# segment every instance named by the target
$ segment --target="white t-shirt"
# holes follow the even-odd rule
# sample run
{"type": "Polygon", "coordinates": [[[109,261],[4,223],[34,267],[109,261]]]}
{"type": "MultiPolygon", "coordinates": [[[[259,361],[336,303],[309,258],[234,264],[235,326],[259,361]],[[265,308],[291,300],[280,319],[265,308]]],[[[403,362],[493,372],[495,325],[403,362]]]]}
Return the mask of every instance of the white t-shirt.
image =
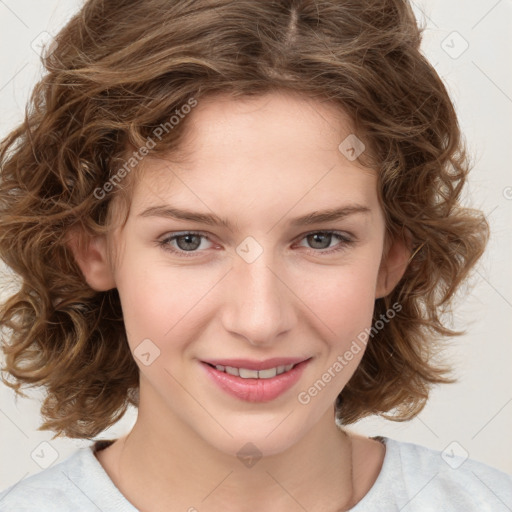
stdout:
{"type": "MultiPolygon", "coordinates": [[[[454,455],[452,451],[442,456],[441,452],[416,444],[398,441],[387,437],[378,437],[386,446],[386,453],[379,476],[363,499],[352,508],[350,512],[418,511],[425,512],[512,512],[512,476],[480,462],[454,455]]],[[[29,476],[0,493],[0,512],[138,512],[113,483],[93,453],[97,446],[95,442],[90,446],[82,448],[63,461],[34,475],[29,476]]],[[[100,449],[112,441],[104,441],[100,449]]],[[[199,498],[196,509],[201,510],[199,498]]]]}

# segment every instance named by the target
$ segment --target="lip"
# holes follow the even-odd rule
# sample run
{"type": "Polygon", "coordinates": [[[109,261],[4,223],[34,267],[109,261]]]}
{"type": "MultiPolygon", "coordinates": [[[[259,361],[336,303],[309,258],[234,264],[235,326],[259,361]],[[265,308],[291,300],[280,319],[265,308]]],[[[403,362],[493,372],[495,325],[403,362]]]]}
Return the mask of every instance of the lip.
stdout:
{"type": "Polygon", "coordinates": [[[296,358],[286,357],[282,357],[280,358],[273,358],[262,361],[251,360],[247,359],[215,359],[203,360],[202,362],[210,364],[214,366],[219,365],[228,366],[253,370],[263,370],[273,368],[282,365],[297,364],[309,358],[301,357],[296,358]]]}
{"type": "Polygon", "coordinates": [[[221,360],[224,362],[205,362],[201,361],[201,366],[209,377],[221,390],[234,397],[247,402],[268,402],[275,399],[293,387],[298,381],[311,358],[307,359],[276,358],[261,362],[252,361],[254,365],[259,365],[259,367],[244,366],[251,361],[246,360],[234,359],[221,360]],[[271,368],[283,364],[297,364],[292,369],[269,379],[259,379],[253,378],[245,379],[238,376],[231,375],[218,370],[206,363],[215,364],[223,364],[227,366],[232,366],[258,370],[271,368]],[[283,363],[283,361],[296,361],[294,362],[283,363]]]}

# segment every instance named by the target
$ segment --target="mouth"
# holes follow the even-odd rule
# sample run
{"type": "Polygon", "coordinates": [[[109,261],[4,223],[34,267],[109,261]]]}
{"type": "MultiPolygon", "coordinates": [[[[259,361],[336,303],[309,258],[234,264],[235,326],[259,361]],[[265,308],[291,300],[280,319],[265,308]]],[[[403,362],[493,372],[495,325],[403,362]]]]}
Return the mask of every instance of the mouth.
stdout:
{"type": "Polygon", "coordinates": [[[303,371],[312,358],[300,358],[273,359],[262,362],[243,360],[217,360],[201,361],[201,365],[211,380],[224,392],[243,401],[254,402],[268,402],[283,394],[297,383],[301,376],[303,371]]]}
{"type": "Polygon", "coordinates": [[[207,364],[218,371],[245,379],[270,379],[287,372],[293,369],[297,364],[280,365],[266,369],[260,370],[251,369],[240,367],[236,367],[225,365],[206,363],[207,364]]]}

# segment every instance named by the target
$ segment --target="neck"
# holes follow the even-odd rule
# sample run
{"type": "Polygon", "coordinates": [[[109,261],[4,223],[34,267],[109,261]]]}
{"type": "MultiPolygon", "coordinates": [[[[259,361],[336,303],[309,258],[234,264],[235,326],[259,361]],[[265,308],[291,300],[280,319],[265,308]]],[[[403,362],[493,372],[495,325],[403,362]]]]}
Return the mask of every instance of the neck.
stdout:
{"type": "Polygon", "coordinates": [[[282,452],[260,458],[246,458],[229,455],[214,448],[177,420],[173,424],[157,422],[140,409],[137,422],[129,434],[112,445],[114,466],[111,477],[118,488],[139,510],[201,510],[252,511],[307,511],[346,510],[353,506],[354,495],[352,439],[335,425],[333,414],[326,414],[299,442],[282,452]]]}

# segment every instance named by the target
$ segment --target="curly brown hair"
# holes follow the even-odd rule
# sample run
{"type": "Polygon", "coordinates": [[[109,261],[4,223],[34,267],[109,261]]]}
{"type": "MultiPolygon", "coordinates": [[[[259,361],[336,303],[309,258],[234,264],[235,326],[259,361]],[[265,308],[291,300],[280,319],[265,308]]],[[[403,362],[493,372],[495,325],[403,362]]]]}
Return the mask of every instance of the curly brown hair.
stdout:
{"type": "MultiPolygon", "coordinates": [[[[358,368],[335,402],[336,419],[346,424],[375,413],[400,422],[414,417],[423,409],[433,384],[454,381],[448,368],[436,361],[444,337],[462,334],[449,328],[446,320],[456,292],[484,250],[490,230],[482,212],[461,206],[459,199],[471,166],[452,103],[442,80],[420,50],[422,31],[409,4],[403,0],[137,0],[89,0],[59,33],[43,58],[45,74],[35,87],[23,122],[0,143],[0,257],[19,278],[19,289],[6,300],[0,311],[6,373],[15,380],[1,379],[21,396],[20,385],[45,386],[47,393],[40,409],[45,421],[38,430],[52,430],[67,437],[92,438],[117,421],[130,405],[138,406],[139,371],[128,345],[117,289],[95,292],[86,282],[68,245],[70,233],[81,233],[81,244],[91,236],[109,233],[115,218],[128,210],[131,186],[138,176],[135,171],[106,190],[134,148],[146,147],[150,136],[187,102],[216,93],[231,93],[234,98],[285,90],[327,101],[349,115],[367,149],[359,161],[378,171],[379,197],[385,215],[388,238],[410,233],[413,255],[402,279],[389,295],[375,300],[374,323],[396,303],[402,305],[395,318],[372,336],[358,368]]],[[[165,132],[150,154],[178,154],[189,116],[165,132]]]]}

